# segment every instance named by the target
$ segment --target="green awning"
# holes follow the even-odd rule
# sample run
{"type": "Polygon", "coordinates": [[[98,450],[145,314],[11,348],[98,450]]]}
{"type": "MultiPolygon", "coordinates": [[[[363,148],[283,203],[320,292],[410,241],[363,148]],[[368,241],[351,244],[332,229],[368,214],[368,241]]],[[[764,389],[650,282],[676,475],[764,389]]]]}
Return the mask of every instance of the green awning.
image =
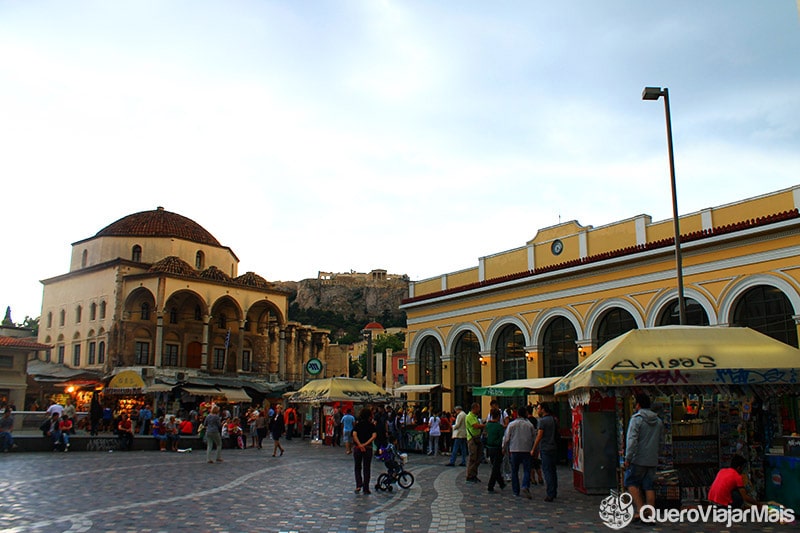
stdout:
{"type": "Polygon", "coordinates": [[[472,391],[472,395],[481,396],[514,397],[525,396],[529,394],[544,393],[551,393],[555,383],[561,379],[560,377],[548,377],[544,378],[534,378],[509,380],[486,387],[475,387],[472,391]]]}

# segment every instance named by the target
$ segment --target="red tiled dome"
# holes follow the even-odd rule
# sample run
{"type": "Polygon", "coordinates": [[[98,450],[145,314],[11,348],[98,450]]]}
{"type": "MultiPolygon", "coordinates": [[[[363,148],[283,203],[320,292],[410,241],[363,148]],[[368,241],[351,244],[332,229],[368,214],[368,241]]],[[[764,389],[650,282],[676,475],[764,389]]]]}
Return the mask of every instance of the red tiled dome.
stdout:
{"type": "Polygon", "coordinates": [[[161,272],[185,276],[197,276],[197,271],[190,266],[187,262],[175,256],[169,256],[152,265],[149,270],[151,272],[161,272]]]}
{"type": "Polygon", "coordinates": [[[235,281],[241,284],[252,287],[263,289],[267,289],[270,285],[264,278],[257,274],[253,272],[246,272],[245,274],[237,277],[235,281]]]}
{"type": "Polygon", "coordinates": [[[371,330],[381,330],[385,329],[380,323],[374,322],[369,322],[364,328],[364,329],[371,330]]]}
{"type": "Polygon", "coordinates": [[[221,246],[219,242],[204,228],[192,220],[181,215],[167,211],[163,207],[159,207],[155,210],[139,212],[122,218],[102,229],[97,233],[95,237],[112,236],[172,237],[183,239],[202,244],[221,246]]]}
{"type": "Polygon", "coordinates": [[[233,281],[231,277],[225,273],[215,266],[211,266],[199,273],[199,277],[208,280],[229,282],[233,281]]]}

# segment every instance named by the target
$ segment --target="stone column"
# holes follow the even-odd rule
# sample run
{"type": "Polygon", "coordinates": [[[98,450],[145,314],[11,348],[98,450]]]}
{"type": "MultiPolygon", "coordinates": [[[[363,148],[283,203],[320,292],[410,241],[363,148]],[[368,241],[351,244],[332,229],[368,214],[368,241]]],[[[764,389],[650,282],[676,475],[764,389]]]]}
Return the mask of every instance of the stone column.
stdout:
{"type": "MultiPolygon", "coordinates": [[[[237,370],[237,374],[242,372],[243,355],[244,343],[244,339],[245,333],[244,328],[246,320],[243,319],[239,321],[238,341],[237,345],[238,347],[237,364],[236,366],[237,370]]],[[[252,359],[253,355],[251,350],[251,368],[252,366],[252,359]]]]}
{"type": "Polygon", "coordinates": [[[201,358],[201,370],[208,371],[208,350],[210,330],[209,324],[212,316],[206,313],[203,317],[202,351],[201,358]]]}
{"type": "Polygon", "coordinates": [[[281,327],[279,334],[279,342],[278,365],[278,372],[280,379],[285,379],[286,371],[286,331],[285,327],[281,327]]]}
{"type": "Polygon", "coordinates": [[[154,357],[155,359],[154,364],[156,368],[161,368],[162,364],[163,340],[163,311],[159,310],[157,313],[157,321],[155,343],[154,357]]]}

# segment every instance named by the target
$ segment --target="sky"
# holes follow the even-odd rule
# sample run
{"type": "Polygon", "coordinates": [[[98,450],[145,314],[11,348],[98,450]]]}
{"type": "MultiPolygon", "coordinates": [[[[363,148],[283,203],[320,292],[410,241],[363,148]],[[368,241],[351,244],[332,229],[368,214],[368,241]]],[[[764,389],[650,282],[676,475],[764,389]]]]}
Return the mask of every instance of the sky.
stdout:
{"type": "Polygon", "coordinates": [[[239,275],[251,270],[271,281],[314,279],[319,271],[342,272],[382,269],[421,280],[476,266],[480,257],[523,246],[541,229],[571,220],[594,228],[645,213],[657,221],[672,218],[664,103],[641,100],[644,86],[669,87],[679,211],[685,214],[800,185],[800,23],[797,0],[675,0],[665,3],[630,0],[385,1],[381,0],[99,1],[0,0],[0,178],[3,256],[0,262],[0,307],[11,306],[14,322],[41,315],[42,280],[68,272],[72,243],[88,238],[123,216],[162,207],[196,221],[239,257],[239,275]]]}

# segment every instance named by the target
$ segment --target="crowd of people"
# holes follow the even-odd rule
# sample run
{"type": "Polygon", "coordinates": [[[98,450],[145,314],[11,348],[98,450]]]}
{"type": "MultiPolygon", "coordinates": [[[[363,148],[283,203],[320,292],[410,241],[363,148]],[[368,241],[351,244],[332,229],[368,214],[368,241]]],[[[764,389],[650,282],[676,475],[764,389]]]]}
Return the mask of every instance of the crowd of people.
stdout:
{"type": "Polygon", "coordinates": [[[373,445],[379,452],[390,444],[396,447],[403,441],[403,431],[409,426],[416,428],[423,427],[427,438],[427,454],[433,456],[440,454],[451,456],[445,466],[454,467],[457,463],[466,467],[466,482],[480,483],[478,476],[480,465],[487,463],[492,465],[487,487],[488,492],[494,492],[495,485],[502,489],[506,486],[503,465],[508,470],[513,494],[531,499],[530,484],[542,484],[545,488],[544,502],[553,502],[558,490],[556,470],[558,433],[557,424],[549,405],[541,402],[535,409],[527,407],[500,409],[496,399],[491,403],[489,417],[481,418],[481,406],[477,402],[472,404],[468,413],[457,405],[453,413],[439,412],[425,408],[412,409],[394,408],[390,405],[361,408],[356,417],[351,409],[334,409],[334,446],[344,445],[346,454],[354,455],[355,493],[369,494],[373,445]]]}

